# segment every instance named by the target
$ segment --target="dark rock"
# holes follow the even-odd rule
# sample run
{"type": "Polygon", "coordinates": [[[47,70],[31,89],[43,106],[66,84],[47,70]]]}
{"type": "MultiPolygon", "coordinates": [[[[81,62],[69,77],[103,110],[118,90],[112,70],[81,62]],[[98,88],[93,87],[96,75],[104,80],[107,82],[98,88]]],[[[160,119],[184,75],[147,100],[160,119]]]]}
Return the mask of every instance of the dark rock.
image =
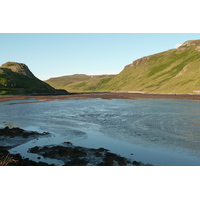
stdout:
{"type": "Polygon", "coordinates": [[[39,149],[39,148],[40,147],[36,146],[30,149],[29,150],[28,152],[33,153],[37,153],[39,149]]]}
{"type": "Polygon", "coordinates": [[[91,148],[87,148],[78,146],[74,146],[73,144],[66,142],[62,144],[67,144],[71,146],[63,146],[59,145],[55,146],[51,145],[42,147],[37,147],[37,146],[30,149],[29,148],[29,152],[36,153],[45,157],[62,160],[65,164],[63,165],[68,166],[83,166],[90,165],[97,166],[113,166],[117,165],[121,166],[132,165],[139,166],[143,165],[142,163],[135,161],[132,162],[131,160],[125,158],[113,153],[109,152],[109,150],[102,148],[97,149],[91,148]]]}
{"type": "Polygon", "coordinates": [[[64,144],[72,145],[72,143],[70,142],[64,142],[64,144]]]}
{"type": "Polygon", "coordinates": [[[50,134],[47,132],[45,132],[41,134],[37,132],[33,131],[34,132],[28,132],[24,130],[17,127],[11,128],[10,129],[7,125],[4,129],[0,129],[0,136],[7,136],[12,138],[18,136],[25,138],[28,138],[32,136],[37,136],[50,134]]]}
{"type": "Polygon", "coordinates": [[[135,161],[133,161],[132,164],[136,166],[141,166],[142,163],[135,161]]]}
{"type": "Polygon", "coordinates": [[[66,163],[65,162],[65,166],[85,166],[89,163],[88,160],[85,159],[75,158],[70,161],[66,163]]]}
{"type": "Polygon", "coordinates": [[[126,166],[127,164],[126,159],[122,157],[119,157],[116,159],[119,165],[122,166],[126,166]]]}
{"type": "Polygon", "coordinates": [[[80,157],[86,156],[87,154],[87,153],[83,151],[83,150],[78,147],[75,147],[72,152],[71,157],[75,158],[80,157]]]}
{"type": "Polygon", "coordinates": [[[93,154],[97,157],[102,157],[102,154],[101,153],[97,151],[98,152],[96,152],[93,154]]]}
{"type": "Polygon", "coordinates": [[[99,148],[98,151],[103,152],[107,152],[108,150],[103,148],[99,148]]]}

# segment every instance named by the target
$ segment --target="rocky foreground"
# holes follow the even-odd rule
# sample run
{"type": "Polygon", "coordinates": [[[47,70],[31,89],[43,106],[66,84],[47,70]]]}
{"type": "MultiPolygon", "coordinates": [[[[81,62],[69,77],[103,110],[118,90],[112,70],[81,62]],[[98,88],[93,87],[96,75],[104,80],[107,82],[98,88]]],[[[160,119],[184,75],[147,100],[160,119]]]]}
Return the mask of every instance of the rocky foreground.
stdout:
{"type": "MultiPolygon", "coordinates": [[[[29,149],[28,152],[38,154],[38,162],[33,161],[28,158],[24,158],[19,154],[10,154],[9,149],[33,139],[38,139],[41,137],[47,137],[51,133],[46,133],[28,132],[22,129],[18,128],[11,128],[5,127],[4,129],[0,129],[0,166],[51,166],[47,163],[40,161],[41,157],[55,159],[63,161],[63,166],[144,166],[144,164],[140,162],[130,160],[113,153],[109,152],[109,150],[102,148],[97,149],[81,147],[79,146],[75,146],[69,142],[64,142],[60,145],[38,146],[29,149]]],[[[51,164],[52,167],[55,164],[51,164]]]]}

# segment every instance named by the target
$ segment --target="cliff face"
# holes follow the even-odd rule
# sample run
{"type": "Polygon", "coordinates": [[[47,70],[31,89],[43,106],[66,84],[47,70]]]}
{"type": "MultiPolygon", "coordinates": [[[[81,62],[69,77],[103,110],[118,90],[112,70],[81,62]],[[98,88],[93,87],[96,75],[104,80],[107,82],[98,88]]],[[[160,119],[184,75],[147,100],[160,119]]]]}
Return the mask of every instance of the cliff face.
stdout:
{"type": "Polygon", "coordinates": [[[191,41],[187,41],[182,44],[178,49],[181,50],[185,50],[189,48],[187,47],[192,47],[196,49],[194,50],[200,51],[200,40],[189,40],[191,41]]]}
{"type": "Polygon", "coordinates": [[[134,67],[136,67],[140,65],[144,65],[142,66],[148,65],[149,56],[147,56],[142,58],[141,58],[134,61],[132,62],[134,63],[125,66],[124,69],[128,69],[134,67]]]}
{"type": "Polygon", "coordinates": [[[200,46],[200,40],[190,40],[185,42],[178,48],[185,46],[191,46],[195,45],[196,46],[200,46]]]}
{"type": "Polygon", "coordinates": [[[0,67],[0,94],[56,94],[60,92],[67,93],[66,91],[59,91],[52,87],[46,83],[36,78],[26,65],[22,63],[11,62],[7,62],[0,67]]]}

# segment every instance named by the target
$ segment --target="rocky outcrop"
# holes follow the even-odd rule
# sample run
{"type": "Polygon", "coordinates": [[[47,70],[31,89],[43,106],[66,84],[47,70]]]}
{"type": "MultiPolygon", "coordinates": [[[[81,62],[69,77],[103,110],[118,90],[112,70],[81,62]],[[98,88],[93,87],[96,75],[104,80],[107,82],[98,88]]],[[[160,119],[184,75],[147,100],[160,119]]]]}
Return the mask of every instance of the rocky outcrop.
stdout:
{"type": "Polygon", "coordinates": [[[136,161],[132,161],[124,157],[122,157],[116,154],[109,152],[109,150],[102,148],[97,149],[81,147],[82,146],[75,146],[71,143],[69,142],[65,142],[61,145],[54,146],[54,145],[40,147],[36,146],[30,149],[29,148],[29,152],[34,153],[36,153],[44,157],[62,160],[65,166],[142,166],[146,164],[144,164],[136,161]]]}
{"type": "Polygon", "coordinates": [[[6,69],[4,68],[9,69],[14,72],[20,74],[24,75],[30,78],[35,78],[35,77],[32,72],[31,72],[27,66],[28,65],[26,65],[22,63],[10,62],[8,62],[4,64],[0,67],[4,69],[6,69]]]}
{"type": "MultiPolygon", "coordinates": [[[[45,166],[50,165],[41,161],[41,157],[54,159],[63,161],[65,166],[128,166],[139,166],[148,165],[137,161],[131,160],[121,156],[114,153],[109,152],[109,150],[102,148],[95,149],[93,148],[88,148],[74,145],[70,142],[64,142],[59,145],[36,146],[28,149],[28,153],[37,154],[38,163],[30,159],[32,158],[24,158],[19,154],[10,154],[9,151],[12,147],[20,145],[25,143],[28,141],[35,139],[39,140],[41,138],[48,137],[49,133],[48,132],[40,133],[32,131],[28,132],[22,129],[18,128],[13,128],[5,127],[4,129],[0,129],[0,145],[0,166],[4,165],[15,166],[45,166]],[[18,142],[16,143],[17,138],[18,138],[18,142]]],[[[55,165],[57,164],[50,164],[55,165]]]]}
{"type": "Polygon", "coordinates": [[[193,46],[197,47],[195,49],[198,51],[200,51],[200,40],[190,40],[185,42],[177,49],[182,50],[184,50],[188,48],[189,47],[193,46]]]}
{"type": "Polygon", "coordinates": [[[127,65],[123,68],[126,69],[127,69],[141,65],[148,65],[149,56],[144,56],[146,57],[143,57],[132,62],[132,64],[127,65]]]}
{"type": "Polygon", "coordinates": [[[200,46],[200,40],[190,40],[185,42],[179,47],[184,46],[189,46],[193,45],[200,46]]]}

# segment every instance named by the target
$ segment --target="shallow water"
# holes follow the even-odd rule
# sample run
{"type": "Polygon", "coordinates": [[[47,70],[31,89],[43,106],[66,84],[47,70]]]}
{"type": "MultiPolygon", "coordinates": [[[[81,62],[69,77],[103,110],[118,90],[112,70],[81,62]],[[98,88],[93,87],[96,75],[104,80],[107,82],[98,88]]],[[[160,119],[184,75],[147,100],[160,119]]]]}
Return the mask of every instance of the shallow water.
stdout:
{"type": "MultiPolygon", "coordinates": [[[[63,142],[69,141],[76,145],[94,148],[103,147],[123,156],[150,164],[157,165],[173,166],[178,165],[200,165],[200,102],[191,100],[166,99],[150,100],[143,99],[139,100],[107,100],[99,99],[67,100],[32,103],[22,103],[34,101],[31,99],[29,100],[19,100],[4,102],[0,102],[0,126],[19,127],[28,130],[42,132],[48,132],[53,133],[51,137],[43,138],[39,140],[34,140],[13,149],[10,152],[19,152],[26,157],[31,157],[34,155],[27,153],[27,149],[36,145],[59,144],[63,142]]],[[[37,160],[36,155],[33,159],[37,160]]]]}

